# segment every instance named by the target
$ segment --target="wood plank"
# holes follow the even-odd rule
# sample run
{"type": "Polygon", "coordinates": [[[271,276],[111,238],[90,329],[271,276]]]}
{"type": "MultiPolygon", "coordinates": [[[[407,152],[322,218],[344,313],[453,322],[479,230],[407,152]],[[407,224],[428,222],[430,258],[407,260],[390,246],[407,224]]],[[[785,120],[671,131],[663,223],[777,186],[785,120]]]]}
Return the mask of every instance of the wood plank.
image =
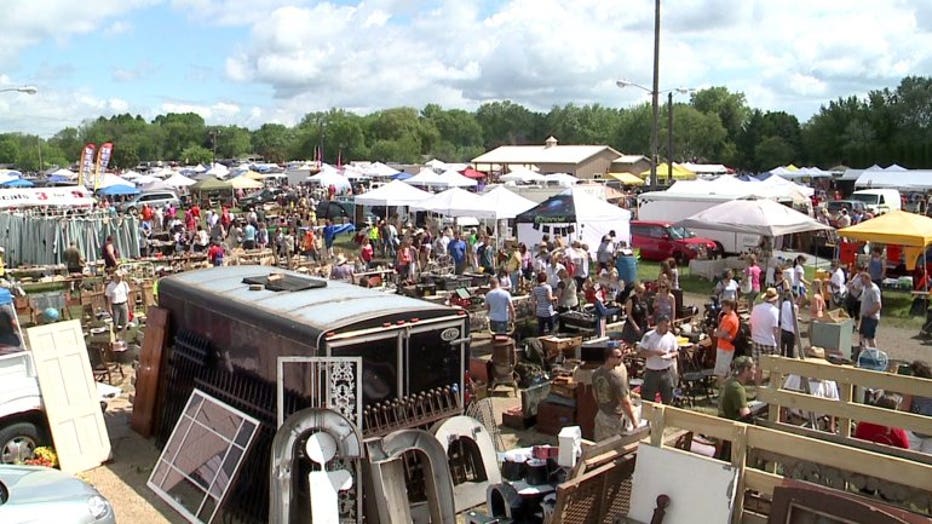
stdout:
{"type": "MultiPolygon", "coordinates": [[[[838,430],[841,436],[847,438],[851,437],[852,429],[852,422],[850,418],[840,417],[837,421],[838,430]]],[[[853,384],[838,384],[838,386],[840,397],[840,401],[847,404],[851,403],[853,399],[853,384]]]]}
{"type": "Polygon", "coordinates": [[[158,383],[164,349],[166,345],[169,329],[169,311],[163,308],[155,307],[150,307],[147,312],[145,335],[142,347],[140,351],[140,360],[136,375],[135,395],[133,403],[133,411],[131,421],[131,428],[145,438],[149,438],[153,433],[157,415],[158,383]]]}
{"type": "Polygon", "coordinates": [[[841,384],[854,384],[860,387],[870,387],[903,394],[923,396],[927,396],[932,389],[932,379],[874,371],[847,366],[836,365],[820,359],[811,359],[801,360],[769,355],[761,356],[761,367],[772,372],[777,372],[827,380],[833,380],[841,384]]]}
{"type": "Polygon", "coordinates": [[[890,427],[902,428],[922,434],[932,434],[932,417],[875,407],[863,404],[847,403],[813,396],[803,393],[767,388],[758,388],[758,399],[772,405],[777,405],[788,408],[795,408],[807,411],[860,421],[865,421],[890,427]]]}
{"type": "Polygon", "coordinates": [[[756,469],[748,468],[744,470],[744,489],[758,492],[769,497],[772,496],[774,488],[783,485],[784,479],[782,476],[756,469]]]}
{"type": "Polygon", "coordinates": [[[730,440],[734,438],[735,432],[735,427],[743,424],[721,418],[690,411],[674,408],[667,407],[665,410],[665,422],[667,426],[678,428],[689,429],[698,434],[713,437],[724,440],[730,440]]]}
{"type": "Polygon", "coordinates": [[[666,406],[652,402],[643,401],[642,408],[641,418],[650,421],[651,429],[651,445],[658,447],[663,447],[663,435],[665,430],[666,424],[665,410],[666,406]]]}
{"type": "Polygon", "coordinates": [[[829,433],[801,426],[780,422],[773,423],[761,420],[756,423],[761,426],[798,435],[827,441],[855,448],[898,457],[932,466],[932,455],[926,453],[894,447],[854,438],[829,433]]]}
{"type": "Polygon", "coordinates": [[[790,456],[798,459],[875,477],[892,482],[912,486],[921,490],[932,491],[932,467],[893,456],[858,449],[761,427],[749,426],[747,430],[747,444],[749,449],[759,449],[790,456]]]}
{"type": "Polygon", "coordinates": [[[738,472],[737,479],[738,484],[735,493],[735,499],[733,502],[733,510],[731,516],[731,521],[735,524],[739,524],[743,513],[744,503],[745,483],[744,476],[746,468],[747,456],[747,441],[746,437],[747,425],[740,424],[733,427],[735,434],[731,441],[731,462],[738,472]]]}

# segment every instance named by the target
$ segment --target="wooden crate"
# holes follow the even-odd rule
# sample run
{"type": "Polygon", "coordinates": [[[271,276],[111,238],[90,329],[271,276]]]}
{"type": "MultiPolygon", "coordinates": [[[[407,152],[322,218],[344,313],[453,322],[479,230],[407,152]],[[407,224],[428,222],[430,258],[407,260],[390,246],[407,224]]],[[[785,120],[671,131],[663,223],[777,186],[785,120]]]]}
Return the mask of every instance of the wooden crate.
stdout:
{"type": "Polygon", "coordinates": [[[538,432],[554,436],[558,435],[562,428],[575,425],[575,407],[544,401],[538,407],[536,428],[538,432]]]}
{"type": "Polygon", "coordinates": [[[541,337],[540,339],[543,348],[549,358],[554,358],[562,354],[573,356],[578,348],[582,345],[582,336],[566,337],[560,337],[552,336],[541,337]]]}

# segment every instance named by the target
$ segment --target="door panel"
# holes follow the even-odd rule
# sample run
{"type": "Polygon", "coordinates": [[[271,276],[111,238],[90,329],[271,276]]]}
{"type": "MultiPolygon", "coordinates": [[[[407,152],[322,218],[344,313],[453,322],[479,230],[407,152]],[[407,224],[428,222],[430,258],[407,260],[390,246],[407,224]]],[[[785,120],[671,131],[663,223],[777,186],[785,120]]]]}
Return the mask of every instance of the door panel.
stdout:
{"type": "Polygon", "coordinates": [[[28,346],[33,353],[38,379],[49,424],[62,471],[76,473],[96,467],[108,459],[111,447],[99,400],[96,384],[93,379],[80,321],[72,320],[31,328],[26,331],[28,346]]]}

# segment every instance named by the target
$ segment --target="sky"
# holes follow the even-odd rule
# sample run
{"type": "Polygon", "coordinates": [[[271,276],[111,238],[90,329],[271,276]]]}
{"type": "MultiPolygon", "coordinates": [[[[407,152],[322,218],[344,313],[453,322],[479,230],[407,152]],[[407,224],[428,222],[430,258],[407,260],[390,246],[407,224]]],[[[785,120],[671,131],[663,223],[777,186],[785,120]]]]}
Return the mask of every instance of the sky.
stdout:
{"type": "MultiPolygon", "coordinates": [[[[85,120],[129,112],[149,119],[168,112],[197,112],[210,124],[235,124],[254,129],[266,122],[293,125],[309,112],[339,107],[360,113],[404,105],[421,108],[430,103],[473,110],[486,101],[511,100],[540,111],[569,103],[628,107],[649,101],[649,94],[635,87],[617,88],[616,80],[622,79],[649,87],[652,81],[654,3],[650,0],[332,0],[4,0],[0,20],[0,89],[31,84],[39,93],[0,92],[0,132],[23,132],[48,137],[68,126],[78,126],[85,120]]],[[[932,0],[663,0],[661,10],[660,90],[722,86],[744,93],[751,108],[787,111],[805,121],[831,99],[897,86],[906,75],[932,76],[932,0]]]]}

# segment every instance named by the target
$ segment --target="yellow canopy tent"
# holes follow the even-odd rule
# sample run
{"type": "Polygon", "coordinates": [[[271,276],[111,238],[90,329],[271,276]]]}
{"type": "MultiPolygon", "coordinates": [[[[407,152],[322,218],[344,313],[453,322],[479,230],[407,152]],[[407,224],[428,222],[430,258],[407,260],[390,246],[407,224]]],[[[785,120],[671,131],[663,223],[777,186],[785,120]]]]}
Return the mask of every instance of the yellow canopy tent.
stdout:
{"type": "Polygon", "coordinates": [[[639,186],[645,183],[643,179],[633,174],[625,172],[619,173],[608,173],[606,176],[616,180],[624,185],[630,185],[639,186]]]}
{"type": "Polygon", "coordinates": [[[252,179],[245,175],[241,175],[236,177],[229,180],[229,182],[234,189],[260,189],[263,187],[263,183],[252,179]]]}
{"type": "Polygon", "coordinates": [[[239,176],[246,177],[253,180],[261,181],[265,179],[265,176],[253,170],[249,170],[239,176]]]}
{"type": "MultiPolygon", "coordinates": [[[[685,168],[678,164],[673,163],[673,180],[693,180],[697,178],[697,174],[685,168]]],[[[668,176],[668,163],[662,163],[658,165],[656,170],[658,179],[666,179],[668,176]]],[[[647,170],[639,174],[643,178],[650,176],[650,170],[647,170]]]]}
{"type": "Polygon", "coordinates": [[[907,269],[912,269],[918,256],[920,256],[926,247],[932,245],[932,218],[903,211],[892,211],[877,217],[843,229],[838,231],[838,235],[845,238],[869,242],[904,246],[904,251],[907,269]]]}
{"type": "Polygon", "coordinates": [[[796,166],[792,164],[788,164],[790,165],[785,166],[785,169],[792,172],[799,171],[799,168],[796,166]]]}

